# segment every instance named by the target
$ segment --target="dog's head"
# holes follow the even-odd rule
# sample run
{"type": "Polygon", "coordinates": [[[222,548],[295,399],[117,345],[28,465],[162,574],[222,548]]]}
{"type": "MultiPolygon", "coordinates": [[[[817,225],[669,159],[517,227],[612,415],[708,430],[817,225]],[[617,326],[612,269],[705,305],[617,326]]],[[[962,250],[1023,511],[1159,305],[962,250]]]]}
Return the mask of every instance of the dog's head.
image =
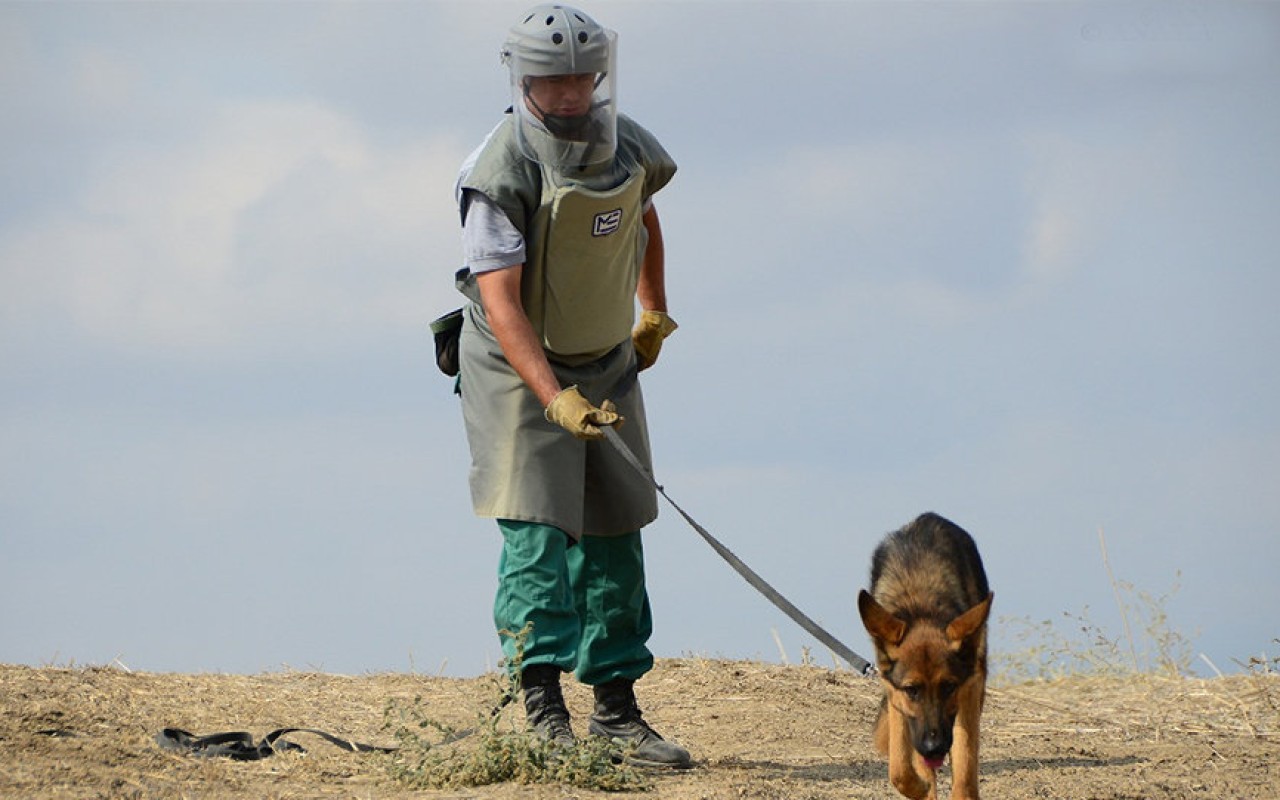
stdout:
{"type": "Polygon", "coordinates": [[[961,688],[974,677],[985,645],[985,626],[993,598],[992,594],[945,624],[926,619],[907,620],[890,613],[865,590],[860,592],[858,603],[861,617],[875,647],[878,670],[888,692],[889,703],[907,719],[913,745],[929,767],[938,769],[952,747],[952,731],[959,706],[961,688]]]}

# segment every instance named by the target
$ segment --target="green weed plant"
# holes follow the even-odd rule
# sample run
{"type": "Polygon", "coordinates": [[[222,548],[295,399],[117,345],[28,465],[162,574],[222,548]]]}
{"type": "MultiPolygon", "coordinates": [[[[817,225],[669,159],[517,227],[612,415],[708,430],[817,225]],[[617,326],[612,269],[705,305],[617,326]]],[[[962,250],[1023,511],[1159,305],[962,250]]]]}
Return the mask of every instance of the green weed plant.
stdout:
{"type": "Polygon", "coordinates": [[[446,789],[512,782],[522,784],[558,784],[602,791],[643,791],[651,788],[648,778],[622,760],[616,746],[601,737],[586,737],[570,748],[547,741],[525,729],[523,714],[504,714],[504,709],[520,696],[520,679],[524,647],[532,628],[528,626],[518,633],[500,632],[515,639],[516,658],[496,681],[494,707],[479,712],[474,727],[463,731],[440,722],[429,714],[420,695],[411,702],[393,699],[386,706],[383,728],[392,732],[400,746],[390,757],[389,772],[397,782],[415,789],[446,789]]]}

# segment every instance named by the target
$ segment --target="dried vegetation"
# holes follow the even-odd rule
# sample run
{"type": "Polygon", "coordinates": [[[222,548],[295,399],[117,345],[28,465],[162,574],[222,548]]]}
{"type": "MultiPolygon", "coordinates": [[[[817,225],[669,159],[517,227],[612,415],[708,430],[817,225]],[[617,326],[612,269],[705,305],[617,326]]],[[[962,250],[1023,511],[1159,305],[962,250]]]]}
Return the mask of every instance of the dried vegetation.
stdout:
{"type": "MultiPolygon", "coordinates": [[[[618,796],[560,783],[527,785],[512,781],[486,786],[421,790],[394,779],[395,756],[346,752],[302,733],[289,737],[310,751],[251,762],[195,758],[161,750],[153,739],[162,727],[180,727],[198,734],[245,729],[259,737],[280,726],[316,727],[366,743],[395,744],[383,716],[391,701],[418,705],[446,727],[468,728],[494,705],[496,677],[457,679],[401,674],[348,676],[294,672],[243,676],[132,673],[120,667],[40,668],[0,665],[0,797],[47,798],[391,798],[503,798],[537,800],[618,796]]],[[[1246,674],[1208,679],[1147,675],[1067,677],[1005,685],[991,691],[983,728],[983,791],[990,797],[1091,799],[1267,797],[1280,782],[1280,678],[1273,662],[1258,660],[1246,674]]],[[[814,667],[690,658],[665,660],[637,687],[647,716],[658,728],[691,749],[700,764],[692,771],[652,774],[642,794],[667,800],[893,798],[883,761],[868,741],[880,694],[876,683],[848,672],[814,667]]],[[[570,684],[565,694],[581,733],[592,702],[586,688],[570,684]]],[[[515,703],[501,714],[502,725],[519,725],[515,703]]]]}

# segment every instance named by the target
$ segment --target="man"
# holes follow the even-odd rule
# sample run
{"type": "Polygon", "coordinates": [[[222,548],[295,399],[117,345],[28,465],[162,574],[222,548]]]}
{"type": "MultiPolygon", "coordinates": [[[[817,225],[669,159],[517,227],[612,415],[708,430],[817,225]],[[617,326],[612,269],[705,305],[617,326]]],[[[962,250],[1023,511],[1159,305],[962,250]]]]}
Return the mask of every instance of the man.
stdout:
{"type": "Polygon", "coordinates": [[[640,529],[657,517],[656,494],[605,441],[600,427],[612,426],[639,458],[649,463],[649,440],[637,371],[651,366],[676,325],[667,314],[662,231],[651,197],[671,179],[676,166],[654,137],[615,109],[615,35],[580,11],[556,4],[533,8],[512,29],[501,54],[511,77],[513,108],[465,163],[457,185],[467,269],[460,273],[459,288],[468,296],[460,342],[460,394],[472,460],[470,480],[475,513],[497,519],[503,541],[494,614],[509,666],[515,662],[517,644],[509,634],[533,626],[522,648],[521,680],[528,719],[535,733],[568,747],[575,739],[560,687],[561,672],[572,671],[594,690],[595,704],[588,731],[627,744],[633,761],[649,765],[688,767],[689,752],[659,736],[642,718],[632,687],[654,664],[646,643],[652,631],[640,529]]]}

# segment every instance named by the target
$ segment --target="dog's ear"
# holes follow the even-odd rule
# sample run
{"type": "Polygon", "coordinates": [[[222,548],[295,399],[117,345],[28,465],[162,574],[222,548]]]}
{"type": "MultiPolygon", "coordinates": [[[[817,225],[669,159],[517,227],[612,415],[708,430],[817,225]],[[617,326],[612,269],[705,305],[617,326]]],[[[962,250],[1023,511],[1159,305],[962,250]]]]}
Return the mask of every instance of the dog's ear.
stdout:
{"type": "Polygon", "coordinates": [[[860,614],[865,627],[868,632],[873,638],[890,645],[900,644],[905,634],[907,626],[906,622],[896,617],[883,608],[866,590],[861,590],[858,597],[858,605],[860,614]]]}
{"type": "Polygon", "coordinates": [[[982,628],[988,618],[993,597],[993,593],[989,593],[986,598],[951,621],[946,628],[946,636],[951,642],[960,643],[982,628]]]}

